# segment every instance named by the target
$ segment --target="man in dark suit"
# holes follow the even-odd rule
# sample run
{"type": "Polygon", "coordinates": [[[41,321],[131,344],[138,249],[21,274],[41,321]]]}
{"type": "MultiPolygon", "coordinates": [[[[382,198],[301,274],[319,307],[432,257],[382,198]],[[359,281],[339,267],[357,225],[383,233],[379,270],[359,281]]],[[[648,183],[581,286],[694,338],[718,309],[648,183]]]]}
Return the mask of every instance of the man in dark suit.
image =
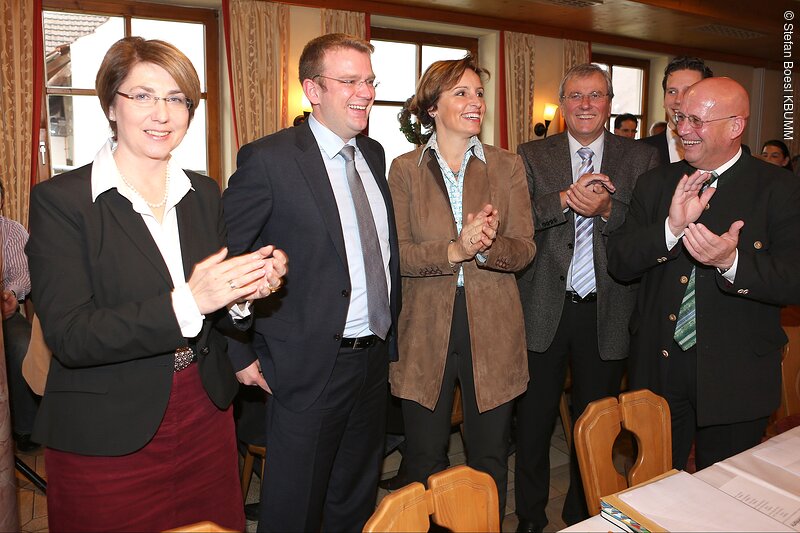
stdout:
{"type": "Polygon", "coordinates": [[[292,275],[269,302],[255,307],[252,347],[232,341],[231,350],[242,383],[257,384],[272,394],[267,403],[267,459],[262,488],[259,531],[359,531],[373,511],[383,449],[389,359],[396,354],[395,328],[400,286],[397,242],[391,199],[385,176],[384,152],[380,144],[359,133],[365,128],[375,95],[375,80],[370,57],[373,47],[367,42],[342,34],[329,34],[310,41],[301,55],[299,71],[304,93],[314,108],[306,123],[263,138],[243,147],[238,154],[238,167],[224,196],[229,248],[237,253],[258,247],[262,242],[278,243],[292,259],[292,275]]]}
{"type": "MultiPolygon", "coordinates": [[[[606,241],[608,233],[622,224],[637,175],[659,164],[656,150],[644,144],[612,134],[604,129],[610,115],[613,92],[610,76],[594,64],[576,65],[565,74],[559,92],[568,132],[521,145],[518,151],[525,163],[532,202],[537,255],[530,267],[520,275],[519,288],[525,314],[530,380],[527,393],[520,398],[517,411],[516,506],[521,531],[540,531],[548,524],[545,512],[549,491],[549,446],[568,363],[572,370],[572,415],[575,420],[592,400],[618,394],[628,352],[627,322],[634,305],[635,287],[613,281],[606,269],[606,241]]],[[[568,524],[588,518],[577,462],[573,452],[570,487],[562,515],[568,524]]]]}
{"type": "Polygon", "coordinates": [[[620,279],[641,279],[637,305],[631,320],[632,352],[629,372],[631,388],[648,388],[668,399],[672,417],[673,467],[685,468],[693,439],[696,445],[696,465],[699,470],[759,443],[770,414],[779,404],[781,350],[787,339],[780,325],[780,305],[800,303],[800,184],[791,173],[750,156],[740,147],[750,108],[748,95],[742,86],[728,78],[709,78],[694,85],[686,92],[676,117],[686,160],[661,167],[639,178],[625,225],[609,237],[609,271],[620,279]]]}
{"type": "Polygon", "coordinates": [[[678,110],[684,95],[689,87],[700,80],[713,76],[712,70],[706,65],[702,59],[696,57],[680,56],[674,58],[667,64],[662,81],[662,88],[664,92],[664,108],[667,119],[667,128],[664,132],[644,138],[642,141],[658,149],[660,159],[662,164],[683,160],[683,146],[676,131],[674,120],[674,115],[678,110]]]}

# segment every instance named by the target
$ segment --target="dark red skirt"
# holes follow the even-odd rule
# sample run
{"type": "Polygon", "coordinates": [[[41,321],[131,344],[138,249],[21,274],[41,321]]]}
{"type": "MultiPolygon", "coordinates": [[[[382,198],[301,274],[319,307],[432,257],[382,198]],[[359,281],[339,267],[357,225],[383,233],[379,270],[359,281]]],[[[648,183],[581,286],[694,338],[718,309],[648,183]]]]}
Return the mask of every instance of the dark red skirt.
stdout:
{"type": "Polygon", "coordinates": [[[201,383],[197,365],[193,364],[184,370],[174,374],[171,394],[164,418],[154,437],[144,448],[125,456],[111,457],[88,456],[48,449],[44,450],[48,483],[47,499],[49,528],[50,532],[73,531],[159,531],[208,520],[228,528],[241,531],[245,528],[232,409],[221,411],[210,400],[201,383]]]}

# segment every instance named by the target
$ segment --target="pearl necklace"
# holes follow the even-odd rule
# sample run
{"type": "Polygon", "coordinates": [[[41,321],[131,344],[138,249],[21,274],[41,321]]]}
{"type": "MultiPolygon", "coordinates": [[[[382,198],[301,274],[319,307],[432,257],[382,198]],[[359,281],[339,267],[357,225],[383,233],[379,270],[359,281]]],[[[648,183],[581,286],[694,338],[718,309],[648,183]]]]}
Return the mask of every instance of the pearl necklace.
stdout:
{"type": "Polygon", "coordinates": [[[165,205],[168,198],[170,178],[169,171],[169,166],[165,170],[165,188],[163,197],[159,203],[151,203],[128,181],[124,175],[120,172],[120,176],[127,187],[144,201],[152,209],[159,209],[165,205]]]}

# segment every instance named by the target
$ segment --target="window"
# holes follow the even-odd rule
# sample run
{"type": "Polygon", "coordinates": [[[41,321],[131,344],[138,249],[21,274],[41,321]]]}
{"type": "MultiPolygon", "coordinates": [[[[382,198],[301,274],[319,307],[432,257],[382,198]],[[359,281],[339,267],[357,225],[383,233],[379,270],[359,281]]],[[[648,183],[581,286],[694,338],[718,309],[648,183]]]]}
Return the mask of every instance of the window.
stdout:
{"type": "Polygon", "coordinates": [[[614,119],[621,114],[629,113],[636,116],[638,120],[638,129],[636,139],[647,136],[648,126],[646,122],[647,108],[649,69],[649,61],[608,55],[593,54],[592,61],[611,73],[614,95],[612,102],[611,117],[608,127],[609,131],[613,132],[614,119]]]}
{"type": "Polygon", "coordinates": [[[45,102],[42,128],[47,130],[50,166],[49,174],[54,175],[89,163],[111,133],[94,89],[95,77],[103,57],[112,44],[124,36],[135,35],[148,39],[161,39],[173,44],[189,57],[198,73],[201,85],[201,99],[197,104],[193,121],[184,140],[174,153],[175,160],[184,168],[221,178],[220,152],[217,29],[215,11],[125,1],[92,3],[92,11],[73,11],[75,3],[64,0],[43,0],[45,102]]]}
{"type": "Polygon", "coordinates": [[[477,58],[478,39],[472,38],[371,27],[371,43],[376,47],[372,59],[373,69],[380,84],[376,90],[376,99],[370,114],[369,135],[383,144],[386,153],[387,169],[394,158],[414,149],[415,145],[408,141],[400,130],[398,116],[405,101],[414,95],[417,83],[425,70],[434,62],[439,60],[462,59],[468,52],[477,58]]]}

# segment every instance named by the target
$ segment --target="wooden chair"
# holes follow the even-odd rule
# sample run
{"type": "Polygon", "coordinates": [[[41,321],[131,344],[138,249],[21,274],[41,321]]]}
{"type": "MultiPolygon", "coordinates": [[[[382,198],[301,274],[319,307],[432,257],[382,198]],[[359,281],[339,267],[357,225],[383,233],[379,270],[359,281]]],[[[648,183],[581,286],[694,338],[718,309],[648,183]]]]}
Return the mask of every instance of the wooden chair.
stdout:
{"type": "Polygon", "coordinates": [[[782,381],[781,386],[781,403],[777,411],[773,414],[771,422],[767,429],[767,436],[770,437],[794,427],[800,423],[800,306],[790,306],[783,309],[781,315],[781,323],[788,338],[788,342],[783,351],[781,366],[782,381]]]}
{"type": "Polygon", "coordinates": [[[670,410],[665,399],[645,389],[623,393],[618,398],[608,397],[591,403],[575,424],[574,439],[589,513],[596,516],[600,511],[600,498],[646,481],[671,469],[672,463],[670,410]],[[623,428],[634,434],[638,447],[638,454],[633,466],[627,474],[627,480],[614,468],[612,457],[613,444],[623,428]]]}
{"type": "MultiPolygon", "coordinates": [[[[568,366],[566,374],[564,386],[559,403],[559,411],[563,429],[565,440],[569,449],[571,449],[573,444],[573,436],[572,421],[567,394],[571,394],[571,370],[568,366]]],[[[622,377],[620,388],[620,392],[627,390],[627,372],[622,377]]]]}
{"type": "Polygon", "coordinates": [[[462,465],[434,474],[428,478],[428,491],[421,483],[415,482],[386,496],[381,502],[373,515],[364,527],[364,533],[379,532],[428,532],[431,516],[434,523],[455,532],[500,532],[500,527],[497,488],[493,479],[487,474],[462,465]]]}
{"type": "Polygon", "coordinates": [[[162,533],[202,533],[221,532],[225,533],[230,532],[235,532],[236,530],[225,528],[213,522],[207,521],[200,522],[167,530],[162,533]]]}
{"type": "Polygon", "coordinates": [[[244,501],[246,501],[250,486],[254,467],[255,456],[259,456],[261,459],[261,467],[260,471],[262,480],[263,480],[266,457],[266,447],[253,444],[247,444],[242,470],[241,483],[242,494],[244,501]]]}

